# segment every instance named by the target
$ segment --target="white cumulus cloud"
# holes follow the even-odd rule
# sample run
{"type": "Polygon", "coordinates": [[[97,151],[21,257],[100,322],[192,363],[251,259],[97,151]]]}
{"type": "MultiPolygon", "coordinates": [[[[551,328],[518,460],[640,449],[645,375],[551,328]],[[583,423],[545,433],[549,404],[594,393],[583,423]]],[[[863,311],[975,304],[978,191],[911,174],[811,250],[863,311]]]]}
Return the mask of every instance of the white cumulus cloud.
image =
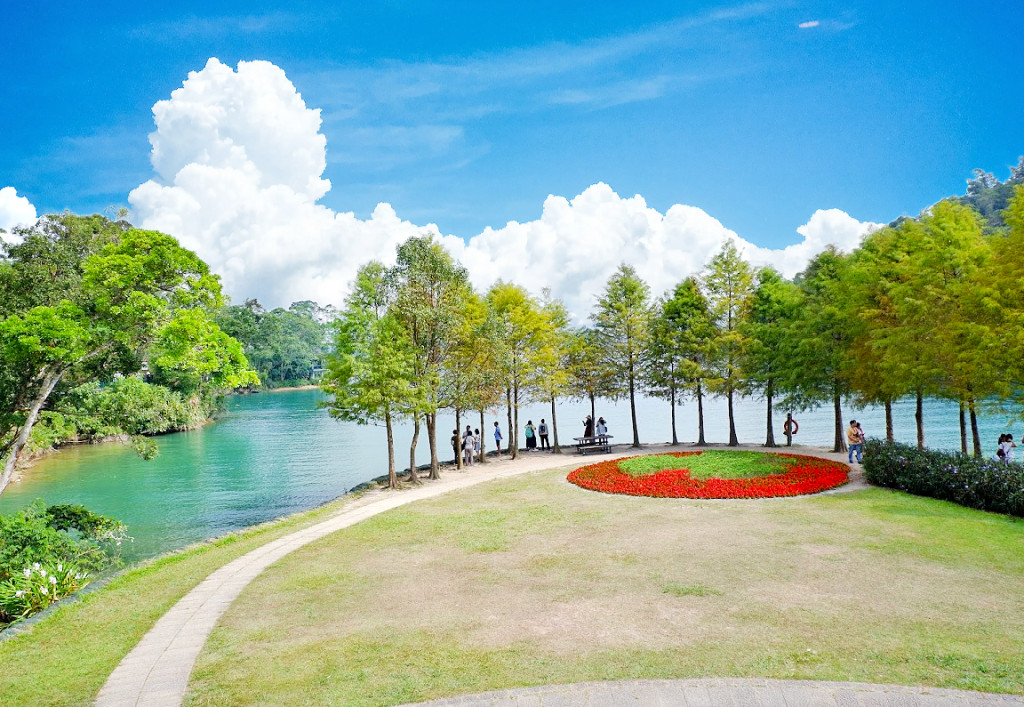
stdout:
{"type": "MultiPolygon", "coordinates": [[[[0,189],[0,231],[9,231],[19,225],[32,225],[37,219],[37,210],[26,197],[18,196],[15,188],[8,186],[0,189]]],[[[0,238],[13,242],[16,238],[8,233],[0,234],[0,238]]]]}
{"type": "Polygon", "coordinates": [[[840,209],[834,209],[816,210],[807,223],[797,228],[797,233],[803,237],[802,241],[779,250],[774,250],[751,246],[745,250],[746,257],[755,265],[770,265],[787,277],[791,277],[800,272],[815,255],[823,251],[827,246],[832,245],[845,252],[850,252],[858,246],[865,236],[885,224],[859,221],[840,209]]]}
{"type": "MultiPolygon", "coordinates": [[[[395,247],[412,235],[440,230],[433,224],[419,225],[400,219],[391,206],[381,202],[367,221],[316,203],[331,187],[323,177],[326,148],[318,110],[309,109],[282,70],[268,61],[240,62],[237,71],[212,58],[203,70],[190,73],[183,86],[153,107],[156,129],[150,136],[156,177],[133,190],[129,197],[139,225],[173,234],[223,276],[225,290],[237,302],[253,296],[270,308],[306,298],[339,305],[358,267],[372,258],[393,263],[395,247]]],[[[579,318],[584,320],[611,273],[623,262],[633,265],[658,296],[687,276],[699,272],[725,241],[732,239],[754,264],[770,264],[791,276],[830,243],[849,251],[876,224],[864,224],[836,209],[818,211],[797,232],[804,240],[781,250],[764,249],[746,241],[698,207],[675,204],[664,213],[648,206],[642,196],[620,197],[608,184],[596,183],[571,199],[551,194],[545,201],[538,219],[485,230],[467,241],[443,234],[439,239],[468,269],[475,285],[483,290],[499,279],[519,283],[535,293],[547,287],[579,318]]]]}

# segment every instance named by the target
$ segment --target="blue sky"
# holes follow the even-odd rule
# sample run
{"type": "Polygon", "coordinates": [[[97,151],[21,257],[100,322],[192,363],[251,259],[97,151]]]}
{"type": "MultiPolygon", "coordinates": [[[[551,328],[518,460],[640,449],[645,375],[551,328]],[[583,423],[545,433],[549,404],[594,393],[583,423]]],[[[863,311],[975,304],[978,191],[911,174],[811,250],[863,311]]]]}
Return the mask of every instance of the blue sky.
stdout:
{"type": "Polygon", "coordinates": [[[353,3],[7,3],[3,12],[0,64],[4,108],[0,113],[0,187],[12,186],[40,212],[90,212],[128,203],[128,192],[154,176],[147,136],[154,128],[152,108],[215,57],[231,68],[240,61],[267,60],[283,70],[309,109],[320,109],[330,189],[319,204],[367,220],[380,201],[413,224],[436,223],[440,231],[465,240],[512,220],[536,220],[549,193],[571,199],[601,181],[625,199],[637,194],[661,214],[675,204],[697,207],[753,245],[780,249],[799,240],[796,231],[817,209],[839,209],[862,222],[884,222],[918,211],[945,196],[962,193],[971,168],[980,167],[1003,179],[1024,149],[1024,74],[1018,54],[1024,4],[1017,2],[809,2],[700,3],[396,2],[353,3]]]}

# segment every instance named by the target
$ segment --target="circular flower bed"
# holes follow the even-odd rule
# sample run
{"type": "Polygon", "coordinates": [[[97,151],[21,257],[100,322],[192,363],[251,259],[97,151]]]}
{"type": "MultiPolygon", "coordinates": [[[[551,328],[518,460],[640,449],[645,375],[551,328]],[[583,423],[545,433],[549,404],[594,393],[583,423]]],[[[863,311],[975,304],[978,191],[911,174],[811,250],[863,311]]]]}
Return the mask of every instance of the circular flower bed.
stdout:
{"type": "MultiPolygon", "coordinates": [[[[821,458],[787,454],[765,454],[784,467],[781,473],[739,478],[692,478],[689,469],[667,469],[644,475],[632,475],[620,469],[620,463],[627,460],[609,460],[579,468],[569,474],[568,481],[583,488],[608,493],[641,496],[712,499],[741,498],[763,498],[812,494],[836,487],[848,482],[848,471],[845,465],[821,458]]],[[[677,452],[656,456],[680,458],[699,455],[699,452],[677,452]]]]}

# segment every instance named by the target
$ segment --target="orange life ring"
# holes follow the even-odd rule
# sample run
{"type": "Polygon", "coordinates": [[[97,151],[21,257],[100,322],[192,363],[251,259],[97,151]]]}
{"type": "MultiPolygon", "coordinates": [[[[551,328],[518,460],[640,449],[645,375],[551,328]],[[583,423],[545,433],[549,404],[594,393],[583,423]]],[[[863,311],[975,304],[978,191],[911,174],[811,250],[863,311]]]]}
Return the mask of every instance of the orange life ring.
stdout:
{"type": "Polygon", "coordinates": [[[784,433],[789,434],[796,435],[798,431],[799,427],[797,420],[793,418],[788,418],[784,425],[784,433]]]}

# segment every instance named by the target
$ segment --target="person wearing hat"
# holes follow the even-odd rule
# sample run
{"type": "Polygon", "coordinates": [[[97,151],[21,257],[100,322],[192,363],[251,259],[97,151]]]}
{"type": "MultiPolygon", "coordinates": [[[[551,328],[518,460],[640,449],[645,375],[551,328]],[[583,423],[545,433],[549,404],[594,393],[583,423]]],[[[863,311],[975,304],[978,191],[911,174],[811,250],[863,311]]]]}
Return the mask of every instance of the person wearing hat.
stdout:
{"type": "Polygon", "coordinates": [[[848,455],[848,463],[852,464],[854,452],[856,452],[857,462],[860,465],[862,458],[863,441],[862,434],[856,420],[851,420],[850,425],[846,431],[849,452],[848,455]]]}
{"type": "Polygon", "coordinates": [[[596,427],[596,432],[597,436],[604,436],[608,433],[606,422],[603,417],[599,417],[596,427]]]}

